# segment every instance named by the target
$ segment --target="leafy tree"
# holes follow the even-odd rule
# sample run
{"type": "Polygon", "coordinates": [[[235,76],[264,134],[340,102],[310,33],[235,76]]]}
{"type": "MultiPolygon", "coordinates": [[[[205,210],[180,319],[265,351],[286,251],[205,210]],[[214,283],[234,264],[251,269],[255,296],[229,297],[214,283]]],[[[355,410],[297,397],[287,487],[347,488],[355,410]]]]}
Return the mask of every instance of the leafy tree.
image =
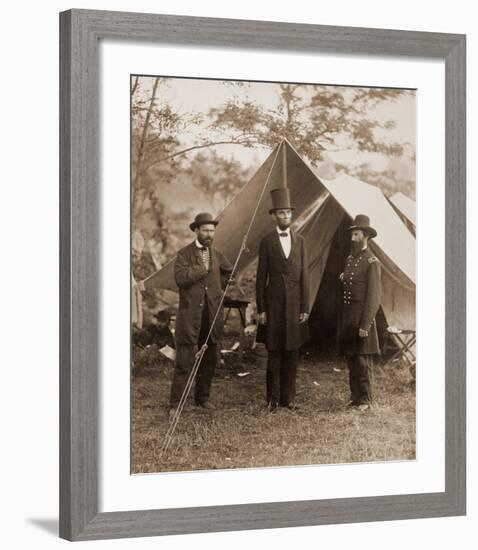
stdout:
{"type": "Polygon", "coordinates": [[[142,214],[159,198],[154,196],[158,182],[171,180],[179,170],[178,160],[171,159],[169,163],[164,163],[152,169],[158,156],[165,156],[176,150],[179,144],[177,137],[187,122],[184,117],[174,110],[165,102],[161,102],[158,98],[160,88],[166,85],[166,79],[157,77],[146,81],[152,81],[150,89],[146,84],[142,87],[136,79],[132,85],[132,101],[131,105],[132,125],[132,172],[133,194],[133,216],[134,222],[139,222],[142,214]]]}
{"type": "Polygon", "coordinates": [[[191,162],[187,170],[191,183],[201,192],[205,194],[210,198],[215,210],[222,210],[240,189],[247,183],[250,171],[244,168],[241,163],[233,159],[228,159],[218,155],[216,151],[212,150],[206,153],[205,152],[197,153],[191,162]]]}
{"type": "Polygon", "coordinates": [[[410,92],[402,90],[341,87],[315,86],[297,84],[278,84],[278,102],[275,108],[270,109],[248,99],[240,100],[236,98],[230,100],[220,107],[211,109],[209,115],[212,119],[211,129],[226,135],[230,141],[236,141],[247,147],[259,145],[273,147],[284,137],[290,141],[300,154],[306,157],[314,165],[323,160],[326,155],[332,152],[351,150],[359,152],[371,152],[397,156],[403,154],[403,144],[391,142],[379,138],[379,134],[394,127],[395,123],[392,119],[382,123],[370,116],[370,109],[386,101],[392,101],[410,92]]]}
{"type": "Polygon", "coordinates": [[[131,136],[133,229],[141,233],[147,245],[136,260],[137,264],[143,266],[143,276],[154,271],[171,257],[172,251],[167,250],[173,245],[169,232],[172,215],[164,207],[162,196],[163,185],[176,179],[178,174],[184,169],[181,157],[170,156],[181,146],[178,137],[190,124],[197,124],[201,118],[196,114],[181,114],[170,106],[161,92],[168,84],[168,79],[158,77],[152,78],[144,78],[134,77],[131,84],[131,115],[132,119],[131,136]],[[158,158],[171,157],[165,162],[156,162],[158,158]]]}
{"type": "Polygon", "coordinates": [[[381,188],[387,196],[391,196],[397,192],[400,191],[409,197],[415,199],[415,180],[409,177],[401,171],[391,167],[381,170],[372,170],[369,164],[362,164],[349,172],[349,174],[363,181],[381,188]]]}

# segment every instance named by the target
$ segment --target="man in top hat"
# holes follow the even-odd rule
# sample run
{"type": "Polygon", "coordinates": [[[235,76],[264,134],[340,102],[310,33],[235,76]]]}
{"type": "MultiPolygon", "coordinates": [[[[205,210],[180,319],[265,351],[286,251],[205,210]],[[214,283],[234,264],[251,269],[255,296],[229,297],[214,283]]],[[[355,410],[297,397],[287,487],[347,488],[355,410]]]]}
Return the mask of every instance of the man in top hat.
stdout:
{"type": "Polygon", "coordinates": [[[292,212],[294,208],[290,203],[289,189],[285,188],[271,190],[272,206],[269,212],[275,223],[275,229],[264,237],[260,244],[256,283],[256,293],[259,325],[257,341],[265,344],[268,351],[268,359],[266,379],[266,396],[269,410],[274,411],[279,405],[295,410],[296,376],[299,348],[308,340],[309,292],[308,263],[305,242],[302,236],[291,230],[292,212]]]}
{"type": "MultiPolygon", "coordinates": [[[[170,416],[174,415],[194,363],[197,350],[206,342],[213,320],[220,305],[222,293],[232,271],[232,266],[222,253],[212,247],[217,222],[210,213],[199,213],[189,227],[196,235],[196,239],[178,252],[174,266],[175,280],[179,290],[179,308],[176,320],[175,336],[176,342],[176,360],[170,397],[170,416]]],[[[195,384],[195,405],[208,409],[214,408],[209,402],[210,388],[218,357],[218,343],[221,337],[224,323],[222,304],[208,340],[207,347],[197,372],[195,384]]]]}
{"type": "Polygon", "coordinates": [[[365,215],[357,215],[352,225],[348,229],[351,241],[351,254],[346,258],[344,272],[339,276],[343,287],[343,306],[339,334],[339,338],[341,351],[346,357],[349,370],[349,379],[351,394],[350,406],[356,407],[360,410],[368,409],[372,400],[372,377],[373,355],[380,353],[375,317],[381,303],[381,279],[380,264],[369,248],[368,241],[377,235],[376,230],[370,226],[369,218],[365,215]]]}

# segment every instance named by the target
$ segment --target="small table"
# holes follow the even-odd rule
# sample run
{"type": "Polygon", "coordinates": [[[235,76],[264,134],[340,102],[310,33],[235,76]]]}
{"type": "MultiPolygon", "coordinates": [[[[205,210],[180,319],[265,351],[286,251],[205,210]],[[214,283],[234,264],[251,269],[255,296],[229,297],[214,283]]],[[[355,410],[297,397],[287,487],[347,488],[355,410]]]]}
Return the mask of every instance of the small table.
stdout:
{"type": "Polygon", "coordinates": [[[388,327],[387,331],[393,337],[398,349],[388,362],[393,362],[403,358],[406,361],[410,367],[414,367],[416,363],[416,355],[412,348],[416,345],[416,330],[410,329],[403,329],[395,327],[388,327]]]}
{"type": "Polygon", "coordinates": [[[230,314],[231,309],[238,309],[243,329],[246,327],[246,309],[250,302],[245,300],[233,299],[226,297],[224,300],[224,308],[226,309],[226,313],[225,317],[224,324],[226,324],[230,314]]]}

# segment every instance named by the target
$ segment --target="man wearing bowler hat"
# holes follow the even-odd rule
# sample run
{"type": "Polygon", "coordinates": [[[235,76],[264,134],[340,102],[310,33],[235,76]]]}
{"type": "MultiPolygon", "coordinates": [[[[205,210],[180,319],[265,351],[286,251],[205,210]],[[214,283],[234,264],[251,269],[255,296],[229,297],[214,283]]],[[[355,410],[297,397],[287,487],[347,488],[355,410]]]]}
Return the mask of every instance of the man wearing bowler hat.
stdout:
{"type": "Polygon", "coordinates": [[[381,273],[379,261],[368,248],[368,240],[376,237],[377,233],[375,229],[371,227],[369,217],[365,215],[357,215],[352,225],[348,229],[351,241],[351,254],[346,258],[344,272],[339,276],[343,289],[343,306],[340,324],[339,337],[341,351],[346,357],[349,373],[349,381],[351,393],[350,406],[355,407],[362,411],[368,409],[372,400],[372,378],[373,356],[380,353],[375,317],[381,304],[381,273]]]}
{"type": "Polygon", "coordinates": [[[141,347],[145,347],[154,343],[159,349],[167,345],[174,349],[175,347],[174,338],[170,327],[171,323],[171,313],[167,310],[160,310],[154,314],[149,324],[142,329],[137,329],[133,335],[133,343],[141,347]]]}
{"type": "MultiPolygon", "coordinates": [[[[232,270],[232,266],[225,256],[212,247],[217,222],[210,213],[199,213],[189,227],[196,235],[196,239],[178,252],[174,266],[175,280],[179,290],[179,308],[176,320],[176,360],[170,397],[170,416],[174,415],[195,360],[196,353],[206,341],[214,318],[220,305],[222,293],[232,270]]],[[[207,347],[197,372],[195,384],[195,402],[197,406],[211,410],[215,408],[209,403],[210,388],[218,357],[218,343],[221,337],[224,323],[222,305],[207,343],[207,347]]]]}
{"type": "Polygon", "coordinates": [[[265,344],[268,351],[268,359],[266,379],[266,397],[269,410],[274,411],[279,405],[295,411],[296,375],[299,349],[308,339],[309,291],[308,265],[305,241],[302,236],[291,230],[292,212],[294,208],[290,202],[289,190],[285,188],[271,190],[272,206],[269,212],[274,220],[275,229],[264,237],[260,244],[256,283],[256,293],[259,325],[257,341],[265,344]]]}

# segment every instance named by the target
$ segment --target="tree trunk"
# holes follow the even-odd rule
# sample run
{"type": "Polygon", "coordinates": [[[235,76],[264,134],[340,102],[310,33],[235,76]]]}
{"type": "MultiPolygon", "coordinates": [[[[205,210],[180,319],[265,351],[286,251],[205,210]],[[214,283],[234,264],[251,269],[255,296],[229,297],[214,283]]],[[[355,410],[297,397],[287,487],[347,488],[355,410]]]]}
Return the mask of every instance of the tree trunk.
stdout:
{"type": "Polygon", "coordinates": [[[159,77],[156,77],[154,81],[152,92],[147,113],[141,135],[140,142],[138,147],[134,178],[133,179],[133,214],[135,218],[138,215],[137,208],[139,202],[140,191],[139,187],[141,178],[141,166],[144,156],[146,138],[150,120],[152,111],[153,111],[155,98],[159,82],[159,77]]]}

